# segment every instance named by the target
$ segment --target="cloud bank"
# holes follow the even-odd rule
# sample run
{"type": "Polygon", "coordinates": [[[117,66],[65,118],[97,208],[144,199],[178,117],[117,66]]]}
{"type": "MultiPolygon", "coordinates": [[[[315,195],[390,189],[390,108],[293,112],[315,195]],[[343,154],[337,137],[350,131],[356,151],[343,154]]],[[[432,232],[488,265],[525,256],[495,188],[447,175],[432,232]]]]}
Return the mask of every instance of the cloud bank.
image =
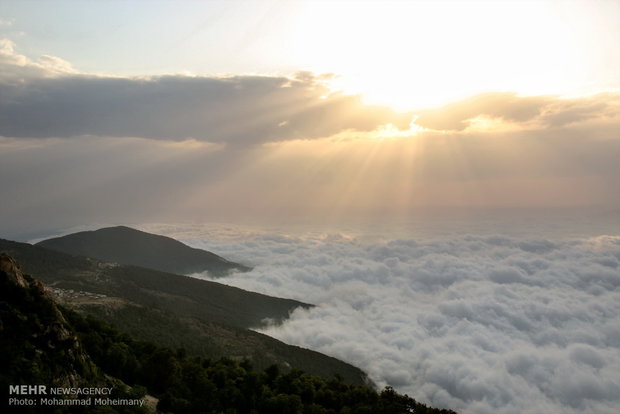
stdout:
{"type": "Polygon", "coordinates": [[[173,75],[142,78],[95,76],[75,73],[69,64],[58,58],[44,56],[36,63],[16,53],[11,42],[4,40],[0,47],[0,135],[11,137],[70,137],[87,135],[121,137],[137,137],[176,141],[188,139],[241,145],[293,139],[306,139],[330,136],[345,130],[369,131],[387,123],[403,129],[408,128],[412,114],[400,114],[388,108],[364,104],[359,96],[331,93],[319,78],[309,73],[298,73],[294,78],[271,76],[237,76],[215,77],[173,75]]]}
{"type": "Polygon", "coordinates": [[[512,92],[491,92],[478,95],[434,109],[411,112],[398,112],[387,107],[365,104],[360,95],[351,95],[330,91],[326,82],[331,75],[319,76],[309,72],[300,72],[291,77],[242,75],[232,76],[206,76],[168,75],[145,77],[117,77],[79,73],[69,62],[57,57],[45,55],[35,61],[17,52],[15,44],[7,39],[0,39],[0,136],[33,138],[94,136],[133,137],[179,141],[189,139],[238,145],[330,137],[346,131],[376,131],[387,124],[402,131],[408,130],[414,117],[416,125],[429,131],[460,132],[490,125],[493,129],[548,130],[592,123],[607,125],[611,121],[617,127],[620,116],[620,94],[604,93],[588,97],[565,99],[555,96],[522,97],[512,92]]]}
{"type": "Polygon", "coordinates": [[[230,284],[251,290],[308,301],[319,305],[314,309],[295,312],[283,326],[266,329],[266,333],[288,342],[330,354],[362,367],[381,385],[389,384],[420,400],[466,414],[507,413],[615,413],[620,402],[620,256],[620,238],[609,236],[568,240],[531,239],[500,236],[465,236],[431,240],[394,239],[383,242],[363,243],[354,238],[337,235],[303,238],[275,234],[251,233],[241,238],[216,241],[217,235],[209,234],[209,241],[193,238],[188,242],[240,260],[254,260],[255,270],[226,279],[230,284]]]}

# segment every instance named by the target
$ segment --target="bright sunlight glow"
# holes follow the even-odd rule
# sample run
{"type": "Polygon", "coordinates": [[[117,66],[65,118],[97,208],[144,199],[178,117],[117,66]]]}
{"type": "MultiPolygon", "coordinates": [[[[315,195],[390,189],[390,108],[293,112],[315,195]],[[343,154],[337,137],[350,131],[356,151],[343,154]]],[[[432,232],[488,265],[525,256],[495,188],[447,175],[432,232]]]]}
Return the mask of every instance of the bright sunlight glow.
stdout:
{"type": "Polygon", "coordinates": [[[577,1],[482,1],[476,2],[440,1],[384,1],[378,6],[376,2],[364,1],[306,2],[293,39],[296,46],[292,53],[311,70],[341,75],[332,83],[334,88],[354,93],[363,93],[368,102],[392,105],[397,109],[412,109],[437,105],[485,91],[509,90],[524,94],[589,94],[602,87],[619,86],[616,70],[620,64],[620,53],[597,55],[596,50],[613,48],[614,39],[620,38],[620,29],[612,24],[620,9],[619,3],[600,1],[596,7],[577,1]]]}

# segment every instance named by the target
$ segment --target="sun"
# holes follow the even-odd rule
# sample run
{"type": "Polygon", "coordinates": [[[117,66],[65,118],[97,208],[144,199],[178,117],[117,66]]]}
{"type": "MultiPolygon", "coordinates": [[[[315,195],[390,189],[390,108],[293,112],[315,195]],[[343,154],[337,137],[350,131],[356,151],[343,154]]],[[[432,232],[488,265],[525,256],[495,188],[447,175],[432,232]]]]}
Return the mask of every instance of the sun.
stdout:
{"type": "Polygon", "coordinates": [[[340,74],[332,83],[333,88],[352,93],[361,93],[369,103],[385,104],[401,110],[435,106],[486,91],[513,91],[523,94],[574,94],[578,92],[590,93],[594,83],[619,81],[613,71],[620,63],[620,57],[597,55],[596,49],[615,50],[610,36],[598,32],[595,27],[613,27],[614,13],[620,9],[611,2],[599,2],[596,7],[583,2],[525,1],[491,1],[468,2],[440,1],[362,1],[304,2],[302,17],[296,24],[291,40],[295,45],[290,54],[313,71],[340,74]],[[612,59],[611,65],[593,65],[602,59],[612,59]]]}

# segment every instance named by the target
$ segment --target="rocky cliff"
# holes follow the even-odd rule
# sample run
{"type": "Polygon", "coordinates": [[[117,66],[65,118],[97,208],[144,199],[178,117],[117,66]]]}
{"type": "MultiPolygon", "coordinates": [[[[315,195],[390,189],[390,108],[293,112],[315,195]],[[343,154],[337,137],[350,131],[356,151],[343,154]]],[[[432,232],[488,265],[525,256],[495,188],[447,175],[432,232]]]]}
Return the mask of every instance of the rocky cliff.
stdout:
{"type": "Polygon", "coordinates": [[[0,376],[2,382],[44,383],[61,387],[78,387],[96,379],[94,365],[83,350],[76,336],[72,331],[59,308],[45,290],[41,283],[24,274],[15,260],[6,254],[0,254],[0,365],[2,369],[0,376]]]}

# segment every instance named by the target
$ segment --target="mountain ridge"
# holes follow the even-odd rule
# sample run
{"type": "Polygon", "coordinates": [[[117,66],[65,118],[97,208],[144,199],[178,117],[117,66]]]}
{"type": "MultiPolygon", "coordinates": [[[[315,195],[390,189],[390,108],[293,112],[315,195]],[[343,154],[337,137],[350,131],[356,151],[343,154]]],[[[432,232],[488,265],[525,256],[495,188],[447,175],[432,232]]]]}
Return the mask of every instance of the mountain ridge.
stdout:
{"type": "Polygon", "coordinates": [[[207,272],[214,277],[223,277],[235,272],[244,272],[252,269],[248,266],[230,261],[214,253],[201,249],[193,248],[179,241],[169,237],[146,232],[125,226],[103,227],[97,230],[83,231],[39,241],[36,245],[50,249],[70,254],[95,258],[107,262],[144,267],[169,273],[186,274],[207,272]]]}

